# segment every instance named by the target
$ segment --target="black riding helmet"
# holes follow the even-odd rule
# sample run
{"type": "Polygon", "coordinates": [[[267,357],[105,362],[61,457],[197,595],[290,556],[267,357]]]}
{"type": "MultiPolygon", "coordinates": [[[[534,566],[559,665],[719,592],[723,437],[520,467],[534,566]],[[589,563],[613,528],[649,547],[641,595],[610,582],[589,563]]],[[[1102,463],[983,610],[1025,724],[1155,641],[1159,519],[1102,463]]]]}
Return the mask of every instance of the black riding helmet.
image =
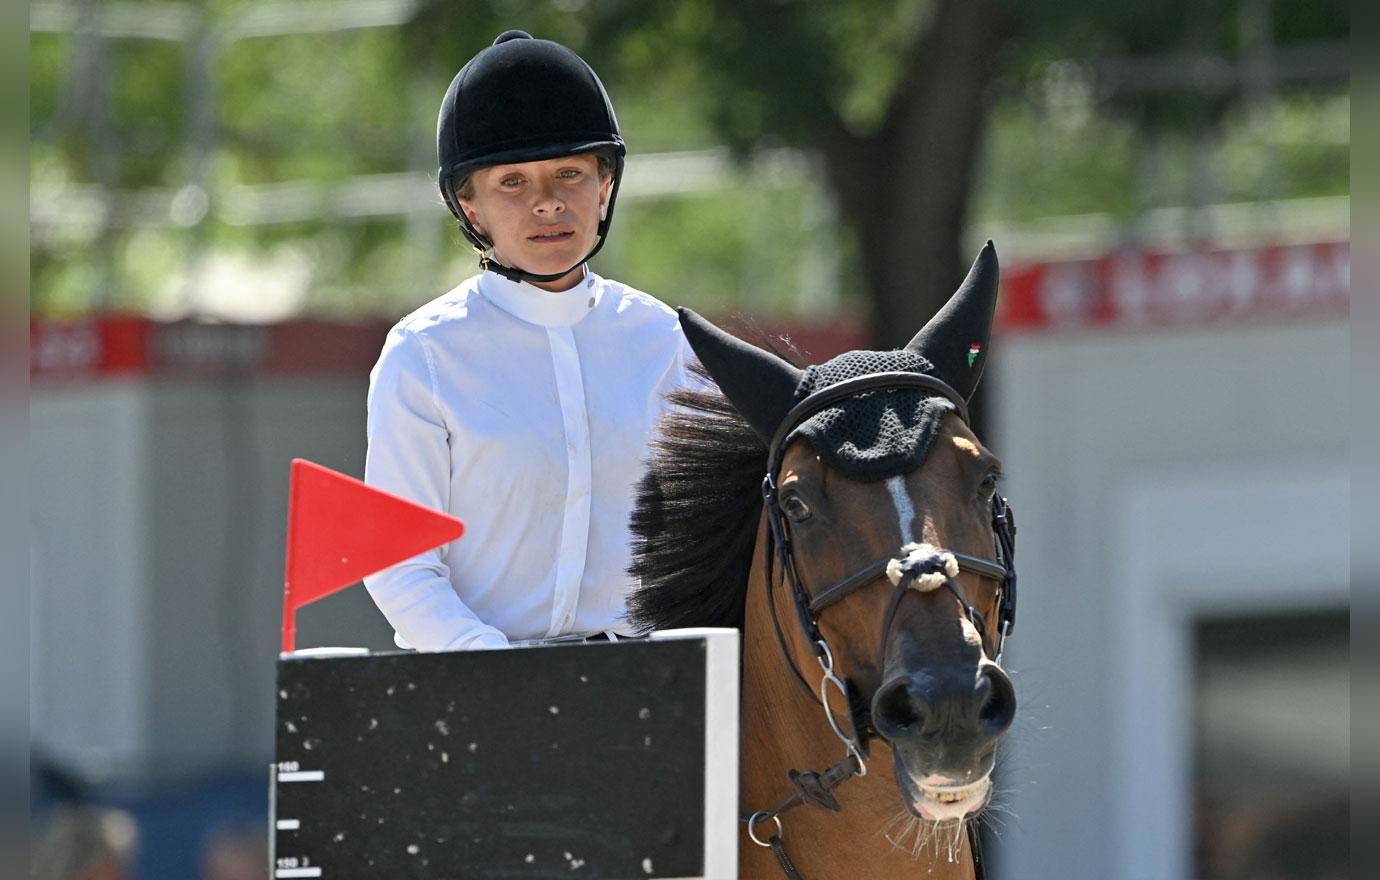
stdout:
{"type": "Polygon", "coordinates": [[[597,75],[575,52],[555,42],[537,39],[522,30],[506,31],[461,68],[447,90],[438,118],[438,183],[445,204],[459,220],[465,237],[484,253],[494,245],[474,228],[458,204],[457,189],[472,172],[491,165],[535,161],[577,154],[608,151],[614,159],[612,186],[595,246],[579,263],[556,275],[537,275],[481,257],[481,265],[515,281],[553,281],[592,258],[603,246],[611,222],[626,153],[612,105],[597,75]]]}

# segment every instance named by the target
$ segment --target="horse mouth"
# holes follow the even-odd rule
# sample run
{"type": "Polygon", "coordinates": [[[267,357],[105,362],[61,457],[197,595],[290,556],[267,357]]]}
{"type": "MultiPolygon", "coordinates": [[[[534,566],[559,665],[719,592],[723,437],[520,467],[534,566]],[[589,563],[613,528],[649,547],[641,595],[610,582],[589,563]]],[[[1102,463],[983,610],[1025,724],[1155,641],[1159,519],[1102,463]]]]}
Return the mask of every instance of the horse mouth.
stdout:
{"type": "Polygon", "coordinates": [[[991,797],[992,789],[990,773],[975,782],[966,784],[943,784],[929,781],[935,778],[929,776],[926,782],[917,782],[897,764],[897,778],[907,810],[922,821],[934,824],[946,824],[970,819],[984,809],[991,797]]]}

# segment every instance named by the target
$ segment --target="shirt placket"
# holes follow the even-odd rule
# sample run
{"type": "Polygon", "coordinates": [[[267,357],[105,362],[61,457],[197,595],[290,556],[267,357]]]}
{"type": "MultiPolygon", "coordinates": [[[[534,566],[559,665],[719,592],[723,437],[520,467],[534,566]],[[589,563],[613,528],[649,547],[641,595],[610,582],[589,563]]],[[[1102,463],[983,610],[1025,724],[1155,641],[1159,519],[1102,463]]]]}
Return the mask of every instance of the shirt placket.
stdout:
{"type": "Polygon", "coordinates": [[[568,327],[549,327],[547,330],[563,424],[567,462],[566,494],[556,569],[555,586],[548,637],[569,632],[576,614],[587,549],[592,489],[591,458],[588,417],[579,358],[572,330],[568,327]]]}

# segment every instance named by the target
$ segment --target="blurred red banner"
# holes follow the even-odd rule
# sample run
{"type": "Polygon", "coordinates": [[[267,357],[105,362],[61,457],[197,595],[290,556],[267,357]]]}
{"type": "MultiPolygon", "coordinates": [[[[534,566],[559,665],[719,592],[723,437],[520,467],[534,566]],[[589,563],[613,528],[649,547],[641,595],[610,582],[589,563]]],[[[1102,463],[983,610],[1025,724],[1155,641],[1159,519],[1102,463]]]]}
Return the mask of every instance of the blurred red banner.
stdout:
{"type": "MultiPolygon", "coordinates": [[[[1178,251],[1124,250],[1085,260],[1048,261],[1006,267],[998,316],[999,329],[1020,332],[1107,328],[1130,329],[1218,325],[1254,320],[1308,320],[1348,315],[1350,302],[1350,241],[1321,242],[1178,251]]],[[[341,321],[303,320],[257,325],[186,321],[160,322],[144,317],[110,315],[74,320],[33,320],[30,329],[30,376],[37,378],[143,375],[366,374],[375,362],[391,322],[381,320],[341,321]]],[[[763,319],[748,326],[729,317],[726,323],[738,331],[790,338],[812,363],[869,343],[863,323],[843,316],[825,321],[763,319]]]]}
{"type": "Polygon", "coordinates": [[[1347,315],[1350,301],[1350,242],[1340,241],[1230,249],[1209,249],[1177,252],[1123,251],[1088,260],[1041,263],[1015,267],[1004,273],[999,323],[1008,330],[1032,331],[1090,327],[1140,327],[1213,325],[1258,318],[1294,319],[1347,315]]]}

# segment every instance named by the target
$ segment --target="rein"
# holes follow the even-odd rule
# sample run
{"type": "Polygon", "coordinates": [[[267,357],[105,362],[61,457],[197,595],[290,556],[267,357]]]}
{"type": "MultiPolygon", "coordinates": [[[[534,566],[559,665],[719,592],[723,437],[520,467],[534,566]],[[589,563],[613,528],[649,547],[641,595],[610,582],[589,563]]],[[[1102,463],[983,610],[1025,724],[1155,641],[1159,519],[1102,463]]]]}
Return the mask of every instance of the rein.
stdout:
{"type": "MultiPolygon", "coordinates": [[[[866,775],[867,739],[878,734],[871,722],[869,701],[857,699],[835,669],[834,657],[818,625],[818,614],[860,588],[886,576],[895,587],[884,621],[879,653],[879,669],[896,611],[907,590],[946,587],[958,600],[965,615],[981,635],[984,648],[999,666],[1006,638],[1013,629],[1016,603],[1016,573],[1014,567],[1015,524],[1009,504],[999,493],[992,498],[992,523],[996,541],[996,560],[920,545],[906,545],[903,558],[880,559],[811,596],[803,587],[795,562],[788,526],[778,503],[777,482],[789,435],[807,419],[841,400],[873,391],[914,388],[948,399],[966,425],[970,421],[966,401],[955,389],[932,375],[909,372],[882,372],[849,379],[808,395],[785,415],[771,442],[762,491],[769,528],[765,578],[770,616],[782,656],[799,685],[821,705],[830,728],[846,749],[843,758],[823,772],[790,770],[787,776],[795,791],[775,807],[750,813],[743,820],[752,843],[771,848],[787,880],[803,880],[783,847],[781,813],[805,802],[837,813],[842,809],[832,791],[849,779],[866,775]],[[817,696],[789,654],[775,604],[773,564],[779,563],[792,597],[797,623],[823,671],[817,696]],[[962,570],[1000,583],[996,645],[990,646],[983,616],[967,602],[952,580],[962,570]],[[850,709],[845,728],[830,706],[828,698],[832,688],[850,709]],[[757,836],[756,827],[767,820],[775,825],[766,841],[757,836]]],[[[985,877],[979,838],[972,822],[966,828],[977,880],[985,877]]]]}

